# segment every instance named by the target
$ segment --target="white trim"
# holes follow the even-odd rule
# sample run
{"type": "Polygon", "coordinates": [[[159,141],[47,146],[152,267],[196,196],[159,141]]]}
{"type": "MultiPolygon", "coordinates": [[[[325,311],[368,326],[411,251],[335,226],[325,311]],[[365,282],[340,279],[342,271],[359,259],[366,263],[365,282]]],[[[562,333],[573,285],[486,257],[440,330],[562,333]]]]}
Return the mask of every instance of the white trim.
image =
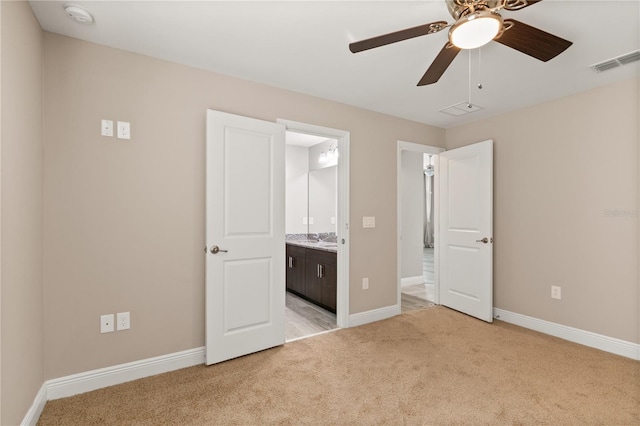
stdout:
{"type": "Polygon", "coordinates": [[[374,322],[392,317],[401,314],[401,308],[399,304],[389,306],[372,310],[354,314],[349,316],[349,326],[351,327],[358,326],[374,322]]]}
{"type": "Polygon", "coordinates": [[[337,182],[338,211],[337,222],[338,237],[337,264],[337,290],[336,317],[338,327],[344,328],[349,327],[349,255],[350,240],[349,236],[350,192],[350,132],[336,129],[288,120],[278,118],[276,123],[284,125],[287,130],[337,139],[339,156],[337,168],[338,177],[337,182]],[[340,244],[343,239],[344,243],[340,244]]]}
{"type": "Polygon", "coordinates": [[[45,382],[41,387],[36,396],[30,408],[21,423],[22,426],[34,426],[36,425],[45,406],[47,401],[47,388],[45,382]]]}
{"type": "Polygon", "coordinates": [[[315,337],[325,334],[334,332],[340,330],[340,328],[333,328],[335,329],[325,330],[312,334],[285,340],[285,344],[291,343],[299,340],[303,340],[308,338],[315,337]]]}
{"type": "Polygon", "coordinates": [[[401,287],[404,287],[412,285],[417,285],[425,283],[425,280],[423,275],[418,276],[401,278],[401,287]]]}
{"type": "MultiPolygon", "coordinates": [[[[410,151],[438,155],[446,150],[443,148],[397,140],[397,174],[396,178],[397,190],[397,246],[397,304],[401,305],[401,288],[404,284],[401,275],[402,256],[401,243],[402,218],[401,199],[401,155],[402,151],[410,151]]],[[[434,178],[434,240],[439,241],[439,195],[438,191],[439,183],[439,161],[435,161],[434,165],[435,169],[434,178]]],[[[439,250],[434,248],[434,304],[440,304],[439,294],[439,250]]]]}
{"type": "Polygon", "coordinates": [[[70,396],[142,378],[197,365],[204,364],[205,360],[205,347],[188,350],[104,368],[50,380],[45,383],[47,388],[47,398],[51,400],[70,396]]]}
{"type": "Polygon", "coordinates": [[[500,309],[494,308],[494,318],[509,323],[564,339],[573,342],[615,354],[636,360],[640,360],[640,344],[634,343],[611,337],[575,328],[500,309]]]}

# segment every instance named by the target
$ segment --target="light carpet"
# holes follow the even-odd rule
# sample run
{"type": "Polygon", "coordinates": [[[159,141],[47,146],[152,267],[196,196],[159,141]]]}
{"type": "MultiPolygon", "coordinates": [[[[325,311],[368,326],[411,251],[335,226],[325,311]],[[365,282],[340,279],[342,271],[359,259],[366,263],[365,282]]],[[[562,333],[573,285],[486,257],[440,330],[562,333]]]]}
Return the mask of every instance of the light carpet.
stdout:
{"type": "Polygon", "coordinates": [[[268,424],[301,425],[345,424],[356,425],[503,425],[640,425],[640,362],[575,344],[499,321],[489,324],[443,307],[433,307],[411,312],[386,320],[290,343],[283,346],[208,367],[196,366],[71,397],[48,402],[40,419],[39,425],[208,425],[261,425],[268,424]]]}

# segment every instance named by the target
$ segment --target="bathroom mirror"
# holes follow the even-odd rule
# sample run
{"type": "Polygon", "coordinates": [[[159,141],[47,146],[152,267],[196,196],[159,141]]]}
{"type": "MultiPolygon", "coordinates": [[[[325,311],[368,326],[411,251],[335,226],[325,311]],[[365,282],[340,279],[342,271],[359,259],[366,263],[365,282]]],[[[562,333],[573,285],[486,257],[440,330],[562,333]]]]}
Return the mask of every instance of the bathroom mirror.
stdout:
{"type": "MultiPolygon", "coordinates": [[[[324,139],[315,137],[314,143],[302,146],[289,142],[290,138],[297,139],[287,131],[288,142],[285,150],[286,186],[286,214],[285,233],[290,235],[303,234],[337,234],[337,164],[338,160],[337,141],[333,139],[324,139]]],[[[308,134],[305,139],[309,138],[308,134]]]]}
{"type": "Polygon", "coordinates": [[[313,170],[308,173],[308,210],[309,218],[308,233],[312,234],[329,233],[336,234],[337,200],[337,166],[332,166],[323,169],[313,170]]]}

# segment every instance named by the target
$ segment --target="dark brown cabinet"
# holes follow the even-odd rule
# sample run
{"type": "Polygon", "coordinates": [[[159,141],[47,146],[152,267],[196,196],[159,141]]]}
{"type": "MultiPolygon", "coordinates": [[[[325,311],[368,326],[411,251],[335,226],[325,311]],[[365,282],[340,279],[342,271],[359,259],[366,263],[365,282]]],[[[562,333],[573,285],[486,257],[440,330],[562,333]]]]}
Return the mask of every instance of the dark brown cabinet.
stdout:
{"type": "Polygon", "coordinates": [[[332,312],[336,313],[337,283],[337,253],[291,245],[287,244],[287,290],[292,292],[332,312]]]}
{"type": "Polygon", "coordinates": [[[286,286],[287,290],[291,291],[297,294],[305,294],[305,257],[306,249],[303,247],[286,244],[286,286]]]}

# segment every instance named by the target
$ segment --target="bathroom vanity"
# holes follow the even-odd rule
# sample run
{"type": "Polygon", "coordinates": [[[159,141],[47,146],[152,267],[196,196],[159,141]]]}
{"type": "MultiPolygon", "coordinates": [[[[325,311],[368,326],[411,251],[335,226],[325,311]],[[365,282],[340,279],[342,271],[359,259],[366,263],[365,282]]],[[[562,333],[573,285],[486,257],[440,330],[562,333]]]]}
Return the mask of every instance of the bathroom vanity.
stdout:
{"type": "Polygon", "coordinates": [[[287,241],[286,248],[286,286],[287,290],[307,300],[332,312],[336,313],[337,283],[337,244],[317,241],[287,241]]]}

